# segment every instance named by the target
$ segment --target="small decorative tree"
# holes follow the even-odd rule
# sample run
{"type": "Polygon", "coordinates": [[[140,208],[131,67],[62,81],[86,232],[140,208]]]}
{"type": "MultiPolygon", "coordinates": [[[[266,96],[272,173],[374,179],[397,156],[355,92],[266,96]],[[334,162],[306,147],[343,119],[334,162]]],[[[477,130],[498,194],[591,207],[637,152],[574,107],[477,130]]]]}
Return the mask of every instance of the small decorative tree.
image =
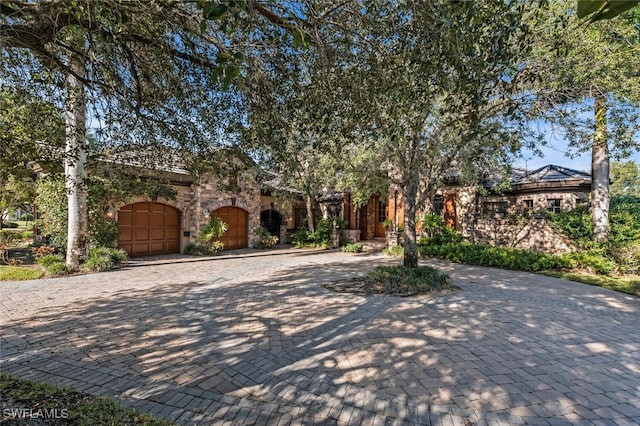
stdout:
{"type": "Polygon", "coordinates": [[[228,230],[228,224],[226,223],[220,218],[216,216],[212,216],[210,221],[200,232],[197,237],[198,242],[206,246],[208,251],[213,254],[217,253],[224,248],[224,244],[216,239],[220,238],[228,230]]]}

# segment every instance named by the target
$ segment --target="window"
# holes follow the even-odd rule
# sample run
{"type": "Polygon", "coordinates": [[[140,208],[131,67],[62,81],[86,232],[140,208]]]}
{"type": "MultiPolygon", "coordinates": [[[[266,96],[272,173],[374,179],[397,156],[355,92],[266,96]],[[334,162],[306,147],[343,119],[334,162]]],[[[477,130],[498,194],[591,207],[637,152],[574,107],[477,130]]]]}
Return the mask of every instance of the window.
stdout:
{"type": "Polygon", "coordinates": [[[499,201],[497,202],[483,202],[482,206],[483,210],[483,214],[489,216],[493,216],[497,214],[506,214],[508,206],[508,202],[504,201],[499,201]]]}
{"type": "Polygon", "coordinates": [[[238,177],[236,173],[233,173],[229,175],[228,182],[228,190],[232,191],[236,191],[238,188],[238,177]]]}
{"type": "Polygon", "coordinates": [[[437,215],[441,216],[443,215],[444,207],[444,196],[440,195],[436,195],[434,196],[433,205],[433,213],[437,215]]]}
{"type": "Polygon", "coordinates": [[[547,199],[547,209],[549,212],[556,213],[560,213],[561,211],[561,199],[547,199]]]}
{"type": "Polygon", "coordinates": [[[385,222],[387,219],[387,208],[386,210],[387,204],[387,200],[385,199],[380,199],[378,203],[378,222],[385,222]]]}
{"type": "Polygon", "coordinates": [[[522,201],[523,210],[525,211],[525,212],[533,210],[533,200],[531,199],[526,199],[522,201]]]}

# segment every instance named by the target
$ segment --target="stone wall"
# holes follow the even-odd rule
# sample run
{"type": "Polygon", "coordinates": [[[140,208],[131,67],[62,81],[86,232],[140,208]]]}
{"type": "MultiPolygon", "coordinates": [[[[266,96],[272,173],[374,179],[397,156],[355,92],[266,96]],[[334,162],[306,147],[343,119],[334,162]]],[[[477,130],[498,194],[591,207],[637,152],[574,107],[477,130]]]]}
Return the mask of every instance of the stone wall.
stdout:
{"type": "Polygon", "coordinates": [[[201,228],[207,225],[210,220],[210,214],[221,207],[233,206],[244,210],[248,212],[249,247],[253,247],[255,237],[254,232],[256,228],[260,226],[260,188],[258,182],[248,173],[237,177],[237,187],[233,188],[228,187],[227,182],[210,177],[205,177],[200,181],[195,190],[196,200],[193,209],[197,218],[191,231],[191,242],[196,242],[195,238],[201,228]]]}
{"type": "Polygon", "coordinates": [[[473,241],[477,243],[516,248],[556,254],[574,251],[574,247],[568,238],[552,229],[544,218],[539,218],[498,219],[477,219],[473,232],[473,241]]]}

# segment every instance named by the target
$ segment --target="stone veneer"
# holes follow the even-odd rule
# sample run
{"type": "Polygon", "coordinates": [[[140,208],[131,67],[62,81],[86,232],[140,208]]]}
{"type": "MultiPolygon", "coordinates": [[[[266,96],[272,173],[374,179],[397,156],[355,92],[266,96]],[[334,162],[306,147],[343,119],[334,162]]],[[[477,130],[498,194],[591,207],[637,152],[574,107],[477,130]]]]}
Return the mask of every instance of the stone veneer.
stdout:
{"type": "Polygon", "coordinates": [[[260,187],[258,182],[248,174],[238,176],[237,181],[237,188],[231,191],[227,188],[226,183],[211,177],[204,177],[195,188],[195,204],[192,209],[196,216],[190,225],[191,237],[191,242],[195,242],[200,229],[208,224],[212,213],[219,208],[230,206],[236,207],[244,210],[248,212],[248,241],[249,247],[253,247],[255,238],[254,232],[256,228],[260,226],[260,187]]]}
{"type": "Polygon", "coordinates": [[[557,254],[574,251],[575,248],[567,237],[551,228],[545,219],[541,217],[527,218],[491,219],[478,219],[475,226],[473,237],[473,242],[499,246],[503,246],[527,250],[557,254]]]}

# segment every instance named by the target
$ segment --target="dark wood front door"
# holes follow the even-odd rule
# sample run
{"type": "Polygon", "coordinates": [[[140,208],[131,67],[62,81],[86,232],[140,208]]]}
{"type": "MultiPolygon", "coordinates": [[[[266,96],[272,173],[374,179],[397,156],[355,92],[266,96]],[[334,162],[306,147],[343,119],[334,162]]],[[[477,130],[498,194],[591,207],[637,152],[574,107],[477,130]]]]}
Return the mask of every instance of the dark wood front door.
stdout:
{"type": "Polygon", "coordinates": [[[248,247],[248,212],[236,207],[229,206],[220,208],[211,213],[212,216],[216,216],[226,223],[228,227],[227,230],[219,240],[224,244],[224,249],[235,249],[248,247]]]}
{"type": "Polygon", "coordinates": [[[141,202],[124,206],[118,211],[119,233],[118,246],[133,257],[160,254],[179,253],[180,249],[179,233],[180,229],[180,211],[171,206],[153,202],[141,202]]]}

